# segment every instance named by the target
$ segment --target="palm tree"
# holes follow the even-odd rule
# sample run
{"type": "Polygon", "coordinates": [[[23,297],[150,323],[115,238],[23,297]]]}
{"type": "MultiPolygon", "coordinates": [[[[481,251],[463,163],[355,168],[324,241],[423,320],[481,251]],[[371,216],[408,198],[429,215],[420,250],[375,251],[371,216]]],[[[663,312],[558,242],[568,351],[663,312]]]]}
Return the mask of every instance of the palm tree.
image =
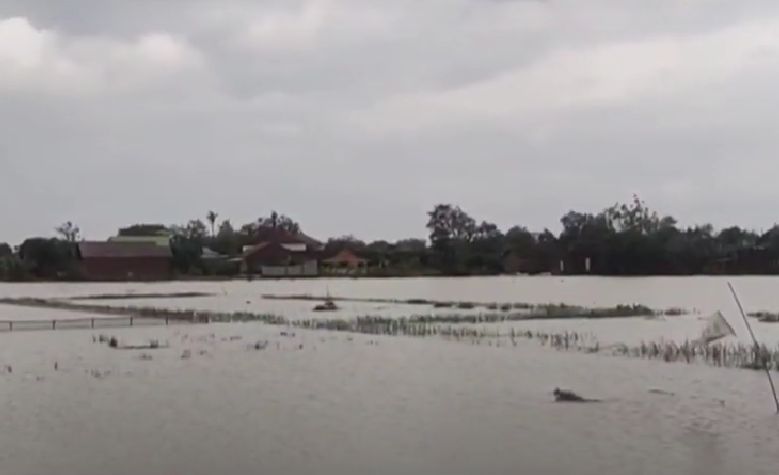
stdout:
{"type": "Polygon", "coordinates": [[[215,235],[215,223],[218,217],[218,213],[215,213],[217,212],[211,210],[207,212],[206,217],[207,221],[210,223],[211,229],[211,234],[213,238],[215,235]]]}

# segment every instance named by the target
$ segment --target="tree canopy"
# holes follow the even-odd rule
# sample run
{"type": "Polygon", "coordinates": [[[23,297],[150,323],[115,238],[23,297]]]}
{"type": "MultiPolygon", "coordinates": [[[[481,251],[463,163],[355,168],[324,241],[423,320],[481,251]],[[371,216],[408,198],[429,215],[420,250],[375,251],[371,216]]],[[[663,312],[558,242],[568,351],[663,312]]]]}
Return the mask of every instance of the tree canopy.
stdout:
{"type": "MultiPolygon", "coordinates": [[[[568,210],[560,219],[561,231],[556,235],[548,229],[536,233],[519,223],[504,230],[492,222],[474,217],[456,204],[439,203],[426,213],[428,240],[413,238],[396,241],[380,240],[367,243],[354,236],[346,235],[328,239],[323,255],[349,249],[365,258],[375,267],[388,274],[493,274],[509,272],[621,275],[744,273],[749,274],[779,274],[779,224],[762,233],[732,225],[717,232],[710,223],[681,227],[675,218],[653,210],[636,195],[627,202],[613,204],[599,211],[568,210]]],[[[261,228],[279,228],[294,234],[301,233],[301,225],[289,217],[276,211],[236,230],[228,219],[217,224],[218,213],[211,211],[206,214],[206,222],[196,218],[182,225],[136,224],[119,229],[119,236],[170,236],[175,268],[181,273],[197,274],[207,271],[201,256],[205,247],[227,256],[239,256],[245,245],[255,243],[261,228]]],[[[69,221],[55,228],[61,239],[31,238],[22,243],[17,257],[9,245],[0,243],[0,279],[43,278],[60,278],[73,275],[77,241],[81,238],[78,226],[69,221]]]]}

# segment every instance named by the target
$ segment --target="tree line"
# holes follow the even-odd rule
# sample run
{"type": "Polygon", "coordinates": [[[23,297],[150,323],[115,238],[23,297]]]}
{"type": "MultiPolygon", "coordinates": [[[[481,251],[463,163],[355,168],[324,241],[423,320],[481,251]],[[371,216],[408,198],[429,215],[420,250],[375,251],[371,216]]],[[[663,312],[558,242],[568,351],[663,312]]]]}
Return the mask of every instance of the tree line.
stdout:
{"type": "MultiPolygon", "coordinates": [[[[427,213],[427,239],[412,238],[393,242],[382,240],[366,242],[349,235],[329,239],[324,245],[323,256],[347,249],[368,260],[371,272],[377,275],[487,275],[503,273],[543,273],[619,275],[764,274],[779,274],[779,226],[775,225],[762,234],[735,226],[717,231],[709,224],[681,228],[673,217],[657,214],[635,195],[631,201],[612,205],[596,213],[571,210],[560,218],[561,230],[557,235],[548,229],[535,233],[518,224],[503,231],[494,223],[476,220],[457,205],[440,203],[427,213]]],[[[203,258],[203,249],[225,256],[239,256],[244,246],[255,243],[261,229],[279,228],[295,235],[303,232],[300,224],[290,217],[276,212],[236,228],[227,220],[219,220],[218,212],[210,211],[205,214],[205,220],[193,219],[182,225],[136,224],[118,229],[118,237],[169,235],[175,271],[181,275],[232,275],[238,272],[235,266],[224,261],[211,261],[203,258]]],[[[81,240],[80,228],[70,221],[56,228],[57,238],[28,238],[15,250],[8,244],[0,243],[0,280],[53,279],[77,279],[76,243],[81,240]]]]}

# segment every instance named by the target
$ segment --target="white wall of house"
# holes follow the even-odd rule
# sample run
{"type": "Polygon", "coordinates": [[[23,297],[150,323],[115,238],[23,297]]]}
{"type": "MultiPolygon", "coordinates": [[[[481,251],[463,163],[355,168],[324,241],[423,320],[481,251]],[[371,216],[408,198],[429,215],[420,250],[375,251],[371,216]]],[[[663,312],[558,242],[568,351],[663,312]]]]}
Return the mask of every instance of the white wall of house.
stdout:
{"type": "Polygon", "coordinates": [[[318,264],[316,260],[310,260],[302,265],[288,266],[261,266],[260,270],[262,276],[269,277],[307,276],[318,276],[318,264]]]}
{"type": "Polygon", "coordinates": [[[289,243],[285,244],[282,244],[282,247],[286,250],[292,252],[306,252],[307,248],[305,243],[289,243]]]}

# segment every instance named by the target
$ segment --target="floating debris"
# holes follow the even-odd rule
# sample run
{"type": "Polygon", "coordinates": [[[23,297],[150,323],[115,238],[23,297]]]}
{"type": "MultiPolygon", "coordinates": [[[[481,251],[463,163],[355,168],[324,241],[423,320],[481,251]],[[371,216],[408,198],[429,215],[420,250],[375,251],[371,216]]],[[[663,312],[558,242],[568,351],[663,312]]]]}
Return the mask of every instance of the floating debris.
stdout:
{"type": "Polygon", "coordinates": [[[269,343],[268,340],[261,340],[254,343],[254,344],[250,346],[250,349],[261,351],[266,349],[269,343]]]}
{"type": "Polygon", "coordinates": [[[580,396],[572,391],[568,390],[562,390],[559,388],[555,388],[552,394],[554,395],[555,402],[577,402],[581,403],[590,402],[601,402],[597,399],[592,399],[584,398],[580,396]]]}
{"type": "Polygon", "coordinates": [[[109,347],[116,349],[125,350],[151,350],[164,349],[169,348],[169,344],[167,342],[163,345],[156,339],[151,339],[148,344],[120,345],[116,337],[111,337],[111,340],[109,340],[109,347]]]}
{"type": "Polygon", "coordinates": [[[667,392],[667,391],[660,389],[656,389],[654,388],[647,391],[651,394],[667,396],[674,396],[675,394],[671,392],[667,392]]]}
{"type": "Polygon", "coordinates": [[[99,379],[103,379],[109,375],[111,370],[101,371],[97,369],[93,369],[89,371],[89,374],[94,378],[99,379]]]}
{"type": "Polygon", "coordinates": [[[748,316],[755,318],[762,322],[770,323],[774,323],[779,322],[779,313],[776,313],[764,311],[749,313],[748,316]]]}

